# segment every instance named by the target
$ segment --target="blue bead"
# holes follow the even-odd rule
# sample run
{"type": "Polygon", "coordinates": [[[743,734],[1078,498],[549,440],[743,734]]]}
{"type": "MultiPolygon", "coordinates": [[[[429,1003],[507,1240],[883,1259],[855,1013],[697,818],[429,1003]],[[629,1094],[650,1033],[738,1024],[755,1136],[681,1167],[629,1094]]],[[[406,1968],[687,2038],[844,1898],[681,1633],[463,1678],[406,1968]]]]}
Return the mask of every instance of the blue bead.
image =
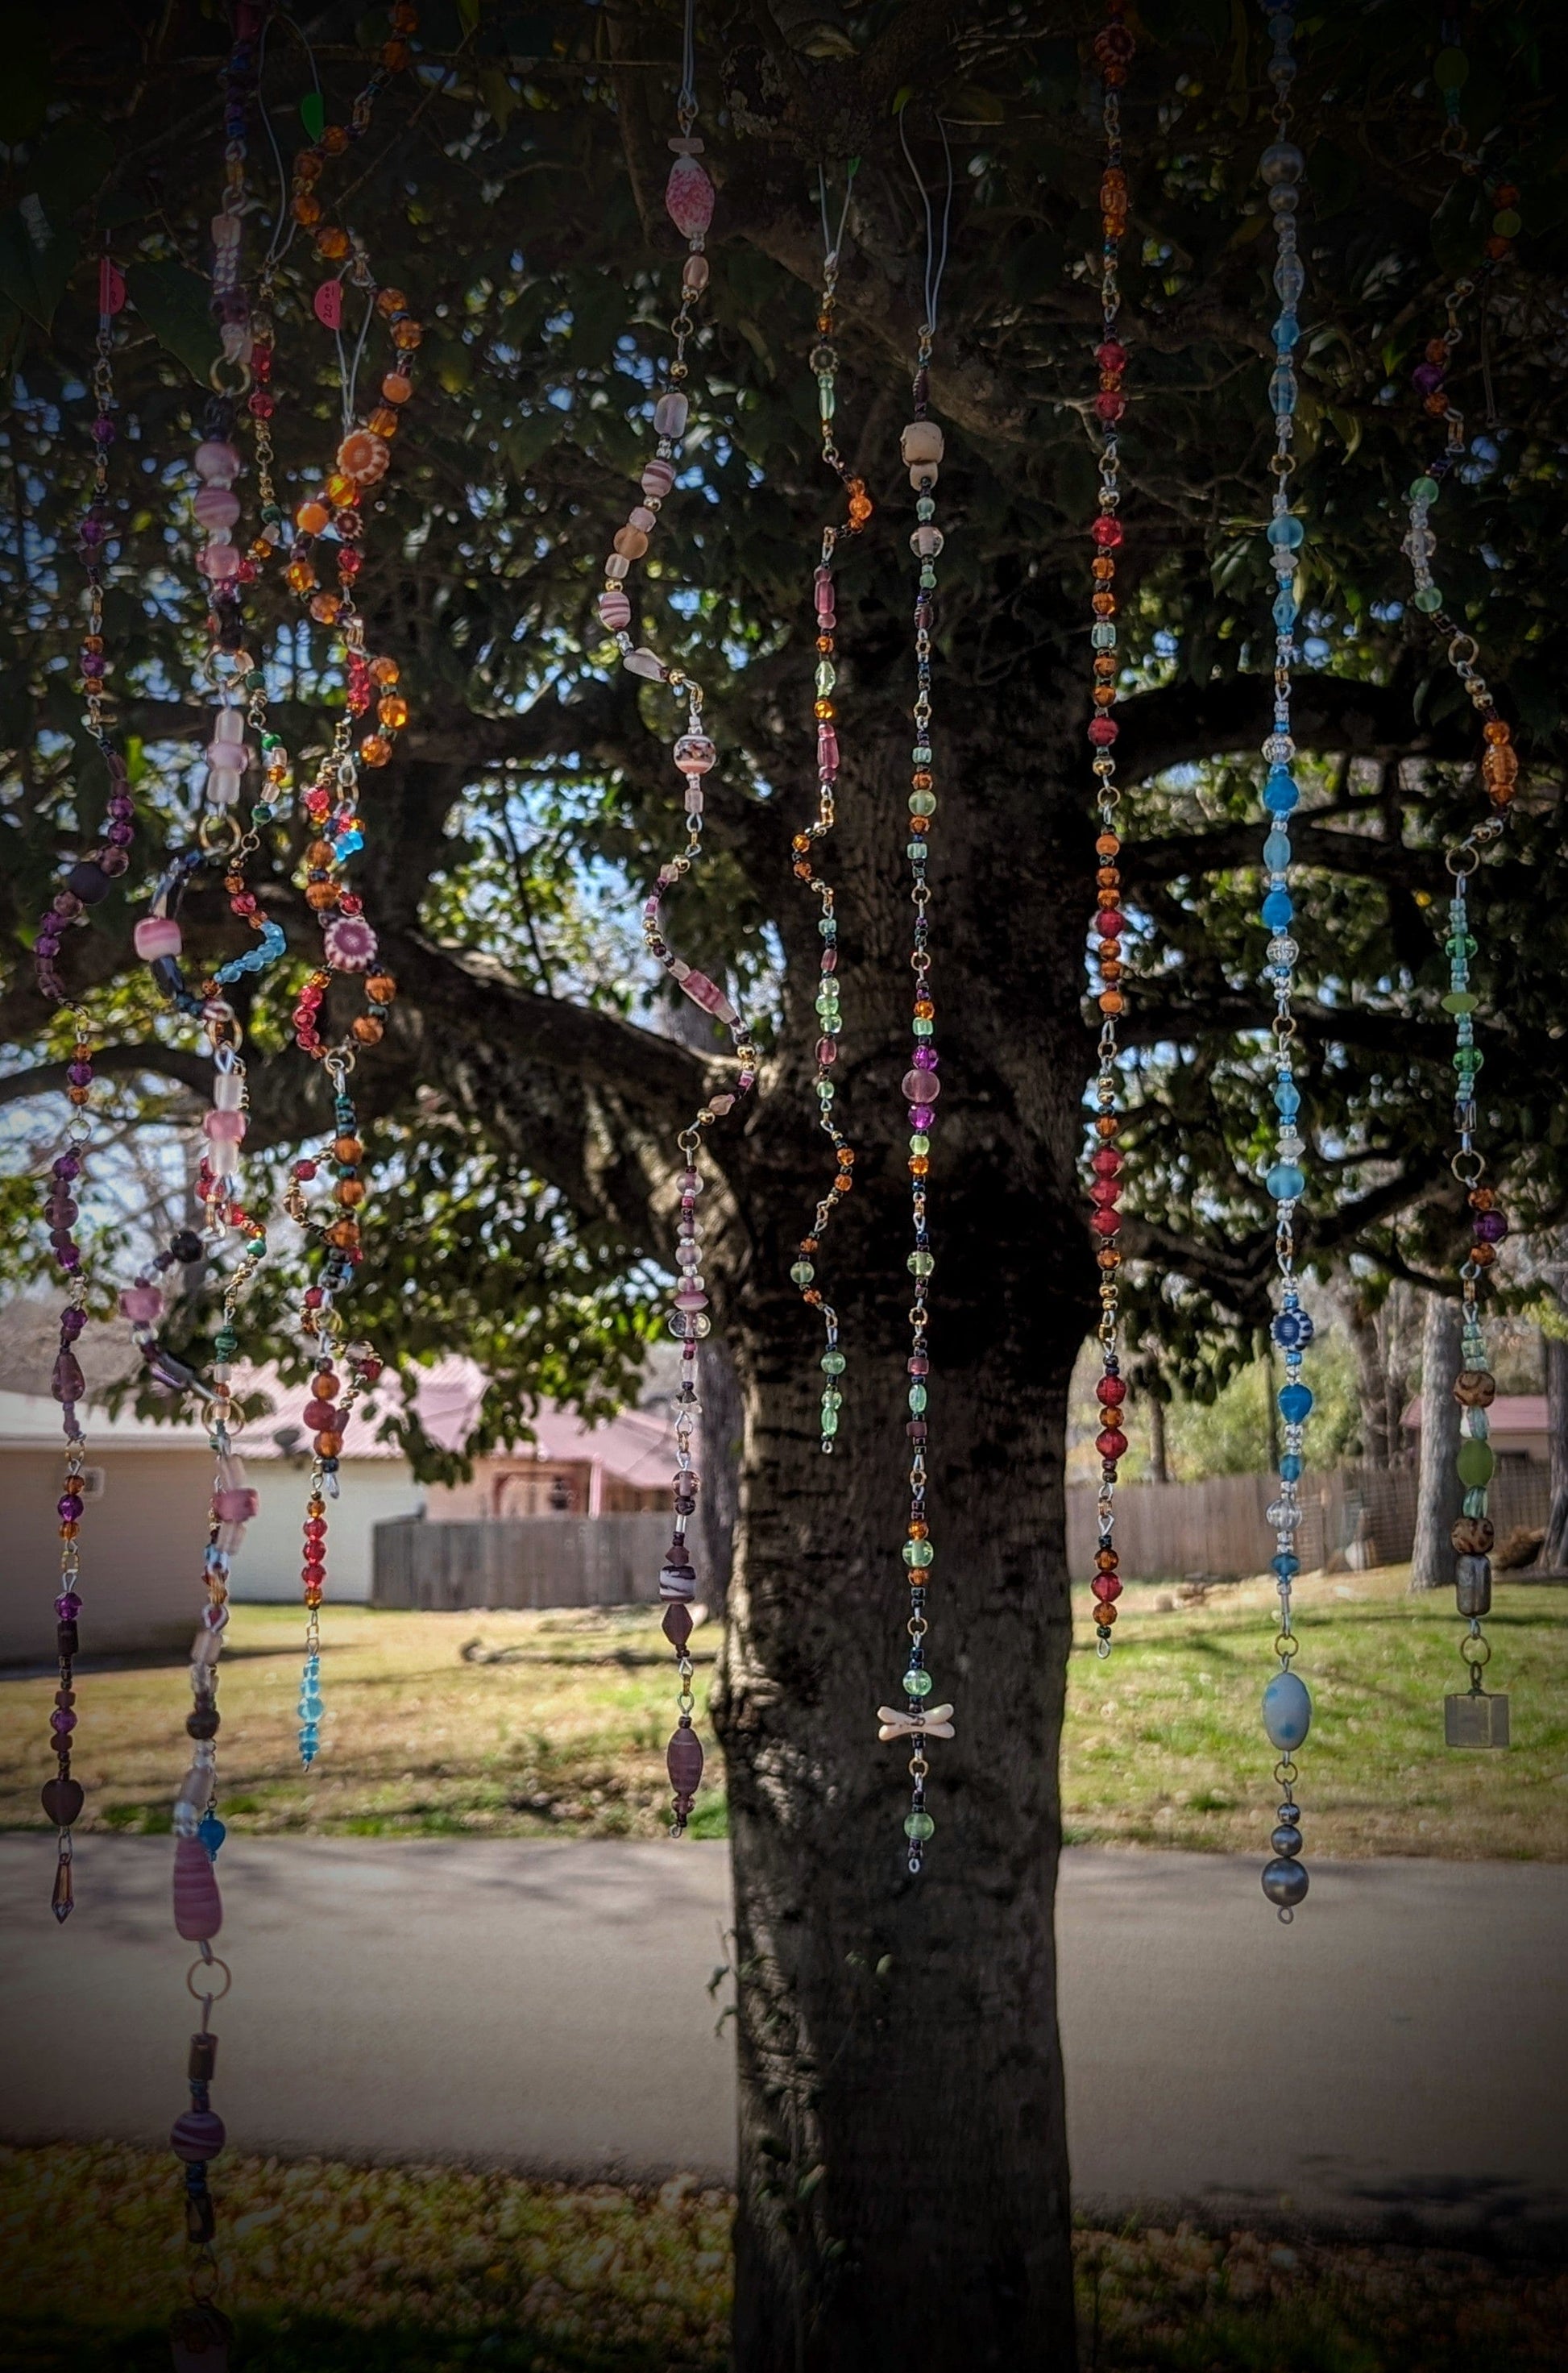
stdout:
{"type": "Polygon", "coordinates": [[[1300,1091],[1291,1080],[1277,1081],[1271,1093],[1274,1104],[1281,1116],[1292,1116],[1299,1111],[1301,1101],[1300,1091]]]}
{"type": "Polygon", "coordinates": [[[1300,519],[1289,514],[1282,514],[1270,520],[1267,532],[1267,541],[1277,548],[1295,549],[1301,545],[1305,537],[1305,524],[1300,519]]]}
{"type": "Polygon", "coordinates": [[[1263,1724],[1271,1745],[1287,1753],[1303,1745],[1309,1732],[1312,1710],[1310,1696],[1305,1683],[1294,1673],[1287,1670],[1278,1674],[1268,1683],[1263,1695],[1263,1724]]]}
{"type": "Polygon", "coordinates": [[[1270,830],[1265,840],[1262,853],[1264,865],[1272,872],[1283,872],[1290,865],[1293,854],[1293,846],[1287,833],[1281,829],[1270,830]]]}
{"type": "Polygon", "coordinates": [[[1299,605],[1293,594],[1289,590],[1281,590],[1272,606],[1272,617],[1277,629],[1283,634],[1289,634],[1299,613],[1299,605]]]}
{"type": "Polygon", "coordinates": [[[1301,1330],[1302,1324],[1300,1313],[1282,1310],[1273,1320],[1271,1332],[1275,1342],[1283,1348],[1294,1347],[1303,1339],[1301,1330]]]}
{"type": "Polygon", "coordinates": [[[1276,815],[1288,815],[1299,802],[1299,787],[1286,770],[1270,773],[1264,787],[1263,802],[1268,811],[1276,815]]]}
{"type": "Polygon", "coordinates": [[[1293,1553],[1280,1552],[1270,1561],[1270,1569],[1279,1578],[1288,1580],[1300,1571],[1299,1559],[1293,1553]]]}
{"type": "Polygon", "coordinates": [[[1278,1396],[1278,1405],[1281,1415],[1288,1423],[1299,1423],[1305,1420],[1314,1405],[1314,1397],[1310,1388],[1302,1384],[1291,1384],[1282,1387],[1278,1396]]]}
{"type": "Polygon", "coordinates": [[[1287,365],[1277,366],[1270,379],[1269,392],[1270,408],[1277,416],[1294,413],[1297,402],[1297,389],[1293,373],[1287,365]]]}
{"type": "Polygon", "coordinates": [[[226,1825],[210,1812],[200,1823],[196,1833],[198,1840],[214,1861],[227,1835],[226,1825]]]}
{"type": "Polygon", "coordinates": [[[1266,895],[1261,909],[1261,920],[1273,931],[1282,931],[1292,921],[1294,912],[1293,902],[1288,891],[1282,888],[1275,888],[1266,895]]]}
{"type": "Polygon", "coordinates": [[[1295,1200],[1303,1194],[1305,1182],[1304,1171],[1295,1163],[1277,1163],[1268,1172],[1265,1182],[1268,1193],[1276,1201],[1295,1200]]]}
{"type": "Polygon", "coordinates": [[[1279,1470],[1281,1480],[1292,1481],[1300,1479],[1304,1470],[1304,1460],[1298,1454],[1288,1453],[1281,1457],[1279,1470]]]}
{"type": "Polygon", "coordinates": [[[1288,352],[1296,343],[1300,334],[1300,322],[1293,313],[1285,310],[1275,321],[1273,331],[1274,342],[1277,349],[1288,352]]]}

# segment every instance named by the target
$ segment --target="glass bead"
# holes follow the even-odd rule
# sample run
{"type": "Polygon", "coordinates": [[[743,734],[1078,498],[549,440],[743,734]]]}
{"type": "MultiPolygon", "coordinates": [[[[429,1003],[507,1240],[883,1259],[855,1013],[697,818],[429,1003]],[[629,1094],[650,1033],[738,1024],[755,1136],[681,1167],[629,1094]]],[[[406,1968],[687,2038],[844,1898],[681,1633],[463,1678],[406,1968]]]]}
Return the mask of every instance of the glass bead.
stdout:
{"type": "Polygon", "coordinates": [[[1304,1461],[1298,1454],[1287,1453],[1281,1457],[1279,1470],[1281,1480],[1294,1481],[1300,1479],[1304,1470],[1304,1461]]]}
{"type": "Polygon", "coordinates": [[[929,1841],[933,1834],[935,1825],[931,1816],[923,1811],[914,1811],[906,1817],[903,1826],[905,1833],[910,1840],[919,1842],[929,1841]]]}
{"type": "Polygon", "coordinates": [[[934,1269],[934,1257],[928,1252],[917,1250],[907,1255],[907,1267],[911,1274],[921,1279],[929,1277],[934,1269]]]}
{"type": "Polygon", "coordinates": [[[909,1387],[907,1397],[908,1406],[912,1411],[918,1414],[925,1410],[928,1404],[928,1388],[922,1383],[916,1383],[909,1387]]]}
{"type": "Polygon", "coordinates": [[[1270,519],[1267,532],[1267,540],[1270,544],[1282,549],[1296,549],[1305,540],[1305,524],[1300,519],[1287,512],[1270,519]]]}
{"type": "Polygon", "coordinates": [[[933,1687],[933,1677],[922,1667],[912,1667],[904,1675],[901,1686],[908,1698],[924,1699],[931,1694],[933,1687]]]}
{"type": "Polygon", "coordinates": [[[1263,848],[1263,860],[1266,867],[1272,872],[1283,872],[1290,865],[1293,854],[1293,845],[1287,833],[1277,828],[1267,836],[1263,848]]]}
{"type": "Polygon", "coordinates": [[[1117,634],[1115,625],[1105,622],[1099,622],[1092,628],[1091,642],[1094,649],[1102,650],[1114,649],[1117,641],[1117,634]]]}
{"type": "Polygon", "coordinates": [[[1294,911],[1293,902],[1288,891],[1282,888],[1277,888],[1270,891],[1265,898],[1260,911],[1263,923],[1272,931],[1281,930],[1293,921],[1294,911]]]}
{"type": "Polygon", "coordinates": [[[790,1280],[799,1287],[802,1288],[811,1283],[814,1278],[815,1273],[813,1265],[810,1261],[802,1260],[793,1265],[790,1271],[790,1280]]]}
{"type": "Polygon", "coordinates": [[[1299,787],[1286,769],[1270,770],[1264,788],[1263,803],[1270,812],[1278,815],[1290,814],[1299,802],[1299,787]]]}
{"type": "Polygon", "coordinates": [[[837,1412],[825,1405],[820,1415],[820,1432],[828,1437],[837,1433],[840,1421],[837,1412]]]}
{"type": "Polygon", "coordinates": [[[1299,613],[1299,605],[1293,592],[1286,590],[1280,592],[1272,606],[1272,618],[1277,629],[1282,634],[1289,633],[1299,613]]]}
{"type": "Polygon", "coordinates": [[[830,1350],[821,1355],[820,1367],[823,1373],[829,1375],[837,1375],[843,1374],[847,1363],[844,1354],[836,1350],[830,1350]]]}
{"type": "Polygon", "coordinates": [[[1408,500],[1413,505],[1426,508],[1438,500],[1440,493],[1440,484],[1429,475],[1421,475],[1413,482],[1409,490],[1408,500]]]}
{"type": "Polygon", "coordinates": [[[1414,595],[1414,606],[1422,613],[1429,614],[1434,613],[1441,608],[1444,597],[1440,589],[1434,585],[1426,585],[1414,595]]]}
{"type": "Polygon", "coordinates": [[[1278,1396],[1278,1405],[1281,1416],[1291,1424],[1298,1424],[1304,1421],[1314,1407],[1314,1396],[1310,1388],[1302,1384],[1291,1384],[1282,1387],[1278,1396]]]}
{"type": "Polygon", "coordinates": [[[911,1569],[919,1570],[930,1567],[934,1559],[933,1545],[927,1539],[906,1541],[902,1552],[903,1561],[911,1569]]]}
{"type": "Polygon", "coordinates": [[[1289,352],[1297,343],[1300,333],[1300,322],[1294,314],[1287,311],[1281,314],[1274,323],[1273,336],[1276,348],[1282,352],[1289,352]]]}
{"type": "Polygon", "coordinates": [[[1277,1163],[1269,1170],[1265,1182],[1268,1193],[1276,1202],[1299,1199],[1305,1188],[1305,1174],[1301,1168],[1291,1163],[1277,1163]]]}

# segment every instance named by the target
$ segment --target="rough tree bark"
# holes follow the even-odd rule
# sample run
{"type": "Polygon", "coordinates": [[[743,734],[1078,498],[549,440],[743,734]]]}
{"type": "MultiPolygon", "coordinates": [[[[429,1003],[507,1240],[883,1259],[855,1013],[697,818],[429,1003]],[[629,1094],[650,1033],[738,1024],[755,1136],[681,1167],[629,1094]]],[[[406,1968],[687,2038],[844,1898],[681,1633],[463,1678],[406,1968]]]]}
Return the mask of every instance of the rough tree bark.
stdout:
{"type": "Polygon", "coordinates": [[[1463,1496],[1456,1464],[1460,1434],[1460,1411],[1451,1390],[1459,1365],[1461,1318],[1458,1302],[1434,1292],[1428,1297],[1423,1327],[1422,1362],[1422,1407],[1417,1514],[1409,1586],[1411,1591],[1436,1589],[1451,1584],[1455,1568],[1450,1531],[1460,1512],[1463,1496]]]}
{"type": "Polygon", "coordinates": [[[1539,1561],[1541,1569],[1557,1573],[1568,1567],[1568,1338],[1549,1335],[1544,1338],[1548,1420],[1550,1504],[1547,1528],[1539,1561]]]}

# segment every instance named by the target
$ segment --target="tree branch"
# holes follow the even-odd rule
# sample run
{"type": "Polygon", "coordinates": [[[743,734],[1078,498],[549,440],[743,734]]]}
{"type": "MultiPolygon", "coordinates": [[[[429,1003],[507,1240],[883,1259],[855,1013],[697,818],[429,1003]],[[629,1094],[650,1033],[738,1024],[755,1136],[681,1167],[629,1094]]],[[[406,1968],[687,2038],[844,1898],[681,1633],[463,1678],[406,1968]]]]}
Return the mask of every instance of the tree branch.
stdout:
{"type": "MultiPolygon", "coordinates": [[[[94,1052],[93,1068],[102,1077],[152,1072],[202,1093],[211,1088],[212,1068],[210,1058],[190,1050],[170,1047],[155,1042],[111,1046],[94,1052]]],[[[68,1082],[68,1065],[53,1061],[0,1077],[0,1106],[38,1095],[62,1093],[68,1082]]]]}
{"type": "MultiPolygon", "coordinates": [[[[1125,783],[1141,782],[1175,765],[1258,748],[1269,726],[1268,677],[1241,674],[1200,686],[1183,681],[1133,696],[1118,705],[1117,772],[1125,783]]],[[[1301,747],[1382,758],[1426,755],[1458,761],[1477,758],[1475,730],[1467,715],[1419,725],[1413,715],[1413,686],[1400,680],[1385,685],[1340,676],[1316,674],[1298,677],[1293,697],[1293,736],[1301,747]]]]}

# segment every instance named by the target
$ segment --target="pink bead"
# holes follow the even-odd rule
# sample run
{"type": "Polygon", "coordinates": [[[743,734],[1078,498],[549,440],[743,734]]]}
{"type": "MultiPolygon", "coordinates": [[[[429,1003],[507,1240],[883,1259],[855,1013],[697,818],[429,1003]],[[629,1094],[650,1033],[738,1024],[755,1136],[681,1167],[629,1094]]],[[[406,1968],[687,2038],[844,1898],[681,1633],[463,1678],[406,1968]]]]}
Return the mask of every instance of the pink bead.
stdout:
{"type": "Polygon", "coordinates": [[[240,454],[231,444],[221,440],[207,440],[198,446],[193,458],[197,474],[207,484],[227,486],[239,475],[241,466],[240,454]]]}
{"type": "Polygon", "coordinates": [[[200,1840],[190,1838],[176,1841],[173,1875],[173,1909],[177,1933],[185,1941],[198,1943],[216,1936],[223,1923],[221,1900],[213,1864],[200,1840]]]}
{"type": "Polygon", "coordinates": [[[242,742],[216,741],[205,746],[205,754],[210,766],[216,771],[239,774],[249,765],[251,754],[250,746],[242,742]]]}
{"type": "Polygon", "coordinates": [[[708,1303],[708,1298],[705,1292],[690,1289],[685,1289],[674,1297],[676,1309],[686,1311],[695,1311],[706,1308],[708,1303]]]}
{"type": "Polygon", "coordinates": [[[661,395],[655,403],[653,423],[657,436],[673,439],[682,437],[685,433],[689,415],[689,399],[680,391],[672,391],[661,395]]]}
{"type": "Polygon", "coordinates": [[[930,1071],[911,1070],[902,1080],[900,1092],[908,1102],[927,1105],[933,1102],[941,1091],[941,1081],[930,1071]]]}
{"type": "Polygon", "coordinates": [[[240,507],[239,497],[226,486],[210,485],[203,487],[194,499],[193,508],[195,520],[205,530],[211,531],[232,527],[240,516],[240,507]]]}
{"type": "Polygon", "coordinates": [[[717,759],[716,746],[707,735],[689,732],[681,736],[674,746],[673,756],[676,766],[684,773],[694,776],[704,774],[712,768],[717,759]]]}
{"type": "Polygon", "coordinates": [[[650,533],[658,525],[657,514],[644,506],[639,505],[633,508],[629,513],[627,524],[633,529],[645,534],[650,533]]]}
{"type": "Polygon", "coordinates": [[[156,1324],[163,1312],[164,1297],[158,1288],[150,1286],[134,1286],[122,1291],[119,1296],[119,1306],[122,1315],[134,1324],[156,1324]]]}
{"type": "Polygon", "coordinates": [[[223,582],[233,579],[238,573],[240,562],[240,555],[236,546],[226,541],[215,541],[208,544],[201,554],[198,564],[204,575],[215,582],[223,582]]]}
{"type": "Polygon", "coordinates": [[[711,223],[716,197],[713,185],[702,165],[693,157],[679,157],[673,165],[666,186],[665,202],[670,217],[683,236],[691,238],[702,235],[711,223]]]}
{"type": "Polygon", "coordinates": [[[817,745],[819,775],[831,777],[837,775],[840,761],[838,738],[835,730],[828,726],[819,726],[817,745]]]}
{"type": "Polygon", "coordinates": [[[618,590],[607,590],[600,595],[597,605],[599,616],[607,629],[613,633],[622,631],[629,625],[631,615],[631,605],[627,594],[618,590]]]}
{"type": "Polygon", "coordinates": [[[362,917],[339,915],[327,923],[323,931],[323,947],[329,964],[338,971],[357,972],[367,970],[376,958],[379,941],[373,928],[362,917]]]}
{"type": "Polygon", "coordinates": [[[656,457],[649,462],[642,471],[640,484],[645,496],[661,500],[668,496],[673,487],[675,473],[672,464],[664,459],[656,457]]]}
{"type": "Polygon", "coordinates": [[[253,1488],[220,1490],[214,1494],[213,1511],[222,1523],[242,1525],[253,1520],[259,1510],[259,1495],[253,1488]]]}
{"type": "Polygon", "coordinates": [[[685,994],[703,1009],[726,1024],[738,1019],[735,1010],[719,987],[701,972],[694,970],[687,973],[680,984],[685,994]]]}
{"type": "Polygon", "coordinates": [[[179,954],[182,944],[182,935],[179,922],[170,918],[146,917],[136,923],[133,935],[135,953],[145,961],[179,954]]]}
{"type": "Polygon", "coordinates": [[[205,1116],[203,1125],[205,1132],[215,1142],[239,1143],[246,1134],[247,1120],[244,1113],[212,1110],[205,1116]]]}

